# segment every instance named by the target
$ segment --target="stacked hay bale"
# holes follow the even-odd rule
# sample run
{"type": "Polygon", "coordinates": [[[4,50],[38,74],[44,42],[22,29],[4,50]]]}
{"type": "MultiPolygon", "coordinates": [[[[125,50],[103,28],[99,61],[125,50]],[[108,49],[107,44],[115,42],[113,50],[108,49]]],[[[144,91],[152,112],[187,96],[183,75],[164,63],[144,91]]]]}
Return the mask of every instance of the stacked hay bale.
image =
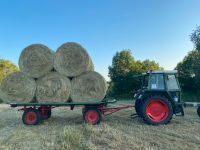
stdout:
{"type": "Polygon", "coordinates": [[[101,101],[105,96],[107,88],[105,80],[100,74],[94,71],[94,66],[90,57],[86,50],[79,44],[73,42],[69,42],[60,46],[55,53],[46,46],[39,44],[34,44],[27,47],[22,51],[19,61],[19,67],[22,72],[13,73],[3,80],[0,90],[4,93],[3,96],[4,101],[10,102],[14,101],[21,102],[30,102],[34,101],[39,102],[65,102],[69,100],[76,101],[101,101]]]}

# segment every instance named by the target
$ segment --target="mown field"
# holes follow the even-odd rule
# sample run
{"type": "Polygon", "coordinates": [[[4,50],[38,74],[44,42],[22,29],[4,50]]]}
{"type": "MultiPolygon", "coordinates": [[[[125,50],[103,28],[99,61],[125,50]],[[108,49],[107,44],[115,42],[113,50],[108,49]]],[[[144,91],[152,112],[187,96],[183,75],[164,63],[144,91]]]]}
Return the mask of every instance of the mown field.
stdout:
{"type": "Polygon", "coordinates": [[[151,150],[172,150],[177,149],[200,150],[200,118],[197,116],[195,108],[185,108],[186,114],[184,117],[174,117],[172,121],[169,125],[151,126],[144,124],[141,118],[131,118],[130,115],[135,112],[131,109],[124,110],[108,117],[99,125],[93,126],[83,123],[81,112],[78,108],[73,111],[65,108],[58,108],[54,110],[51,118],[43,122],[37,126],[27,126],[22,123],[21,118],[22,112],[17,111],[17,109],[11,109],[8,105],[2,104],[0,106],[0,149],[5,150],[11,150],[16,149],[21,150],[36,150],[40,149],[57,150],[63,149],[70,150],[113,150],[111,149],[120,150],[138,149],[151,150]]]}

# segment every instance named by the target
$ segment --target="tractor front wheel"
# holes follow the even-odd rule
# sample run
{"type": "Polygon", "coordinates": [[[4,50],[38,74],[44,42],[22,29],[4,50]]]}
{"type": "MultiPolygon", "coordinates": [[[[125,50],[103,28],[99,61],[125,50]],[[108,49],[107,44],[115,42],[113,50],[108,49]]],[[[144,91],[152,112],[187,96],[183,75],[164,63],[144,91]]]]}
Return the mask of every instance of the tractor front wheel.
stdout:
{"type": "Polygon", "coordinates": [[[198,116],[200,117],[200,106],[198,106],[197,111],[198,116]]]}
{"type": "Polygon", "coordinates": [[[170,101],[164,97],[156,96],[152,97],[150,97],[144,100],[143,104],[142,102],[142,106],[141,110],[142,116],[144,120],[147,124],[154,125],[163,124],[167,124],[171,121],[173,114],[173,110],[172,105],[170,101]]]}
{"type": "Polygon", "coordinates": [[[137,114],[137,115],[141,117],[141,110],[142,100],[137,99],[135,102],[135,110],[137,114]]]}

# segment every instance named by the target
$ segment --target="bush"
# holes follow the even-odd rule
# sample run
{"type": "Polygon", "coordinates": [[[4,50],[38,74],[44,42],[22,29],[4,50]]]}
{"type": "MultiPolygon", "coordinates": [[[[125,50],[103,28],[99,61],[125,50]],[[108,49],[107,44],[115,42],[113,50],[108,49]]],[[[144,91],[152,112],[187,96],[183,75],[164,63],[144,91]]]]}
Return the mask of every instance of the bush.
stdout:
{"type": "Polygon", "coordinates": [[[182,100],[186,102],[200,102],[200,94],[192,92],[183,92],[182,95],[182,100]]]}

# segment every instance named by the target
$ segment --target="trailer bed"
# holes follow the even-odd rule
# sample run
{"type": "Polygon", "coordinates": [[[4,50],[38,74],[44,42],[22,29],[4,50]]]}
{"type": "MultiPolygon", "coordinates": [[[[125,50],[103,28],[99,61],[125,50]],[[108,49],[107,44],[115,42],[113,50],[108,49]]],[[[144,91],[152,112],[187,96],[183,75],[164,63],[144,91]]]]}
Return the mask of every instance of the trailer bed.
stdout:
{"type": "Polygon", "coordinates": [[[134,107],[133,105],[110,106],[107,105],[112,104],[118,102],[114,99],[115,100],[106,100],[104,99],[103,101],[93,102],[88,102],[76,101],[57,103],[57,102],[29,103],[10,103],[10,106],[14,108],[16,107],[20,107],[18,110],[24,111],[22,118],[23,123],[27,125],[35,125],[39,124],[42,120],[45,120],[51,117],[52,111],[53,108],[60,107],[68,107],[72,110],[76,107],[80,107],[82,108],[82,112],[83,118],[85,121],[87,123],[95,125],[101,122],[103,116],[109,115],[119,111],[123,109],[134,107]]]}
{"type": "Polygon", "coordinates": [[[111,101],[107,101],[91,102],[78,101],[66,102],[61,102],[63,103],[57,102],[47,102],[39,103],[41,102],[37,103],[10,103],[9,105],[12,107],[29,106],[53,106],[57,107],[62,106],[78,106],[89,105],[93,106],[94,105],[103,105],[113,103],[117,102],[115,101],[117,100],[113,100],[111,101]]]}

